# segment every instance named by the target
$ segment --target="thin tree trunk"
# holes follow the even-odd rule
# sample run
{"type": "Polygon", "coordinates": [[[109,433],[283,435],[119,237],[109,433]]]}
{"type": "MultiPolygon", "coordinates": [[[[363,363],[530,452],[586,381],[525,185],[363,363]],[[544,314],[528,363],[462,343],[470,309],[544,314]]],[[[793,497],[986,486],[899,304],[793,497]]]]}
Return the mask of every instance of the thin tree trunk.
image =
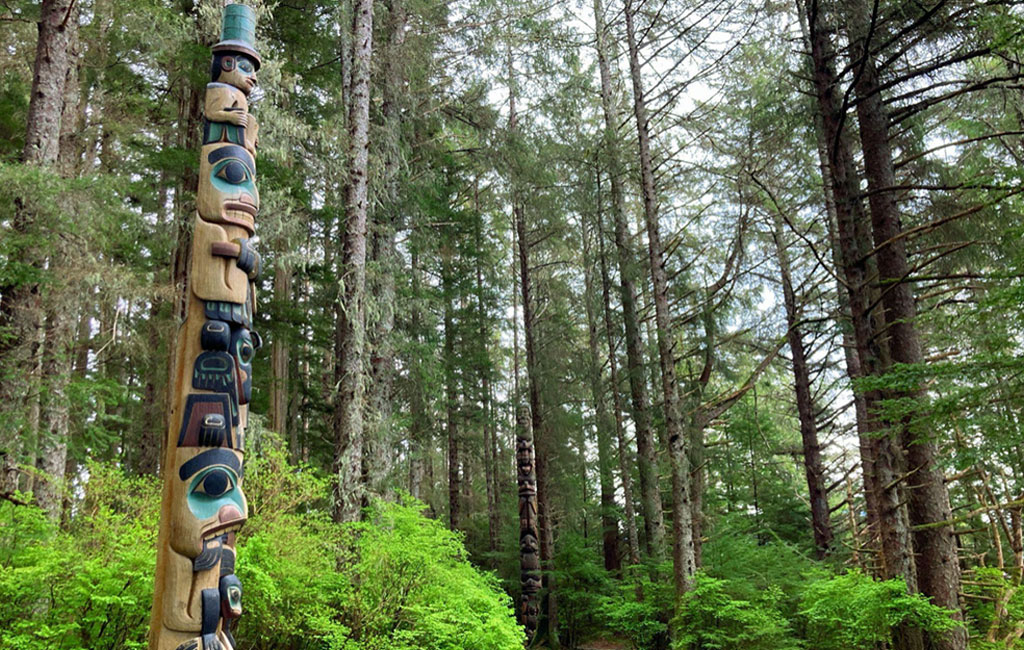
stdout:
{"type": "Polygon", "coordinates": [[[336,310],[337,320],[335,342],[335,383],[337,390],[335,398],[333,424],[335,446],[332,470],[336,478],[332,512],[334,520],[341,522],[358,520],[363,501],[362,458],[364,396],[362,382],[365,339],[365,326],[363,318],[365,283],[369,104],[369,84],[372,42],[373,0],[357,0],[354,7],[353,28],[351,109],[349,113],[349,170],[345,188],[346,225],[342,263],[344,291],[336,310]]]}
{"type": "MultiPolygon", "coordinates": [[[[857,112],[867,180],[876,259],[887,325],[888,345],[893,363],[920,364],[924,361],[922,347],[916,325],[916,306],[910,285],[904,281],[910,274],[895,193],[891,190],[896,184],[888,127],[889,120],[878,85],[878,76],[868,40],[871,6],[859,0],[852,0],[849,21],[854,54],[860,58],[854,77],[857,97],[857,112]]],[[[948,492],[939,460],[938,444],[911,422],[912,415],[896,424],[907,461],[909,502],[908,509],[916,554],[917,586],[935,604],[954,611],[957,619],[963,620],[959,599],[960,571],[948,492]]],[[[931,639],[938,650],[963,650],[966,646],[966,632],[962,629],[931,639]]],[[[898,396],[922,399],[921,388],[898,396]]]]}
{"type": "MultiPolygon", "coordinates": [[[[287,441],[289,434],[289,390],[290,349],[289,342],[279,335],[274,338],[271,348],[271,360],[270,409],[269,416],[270,428],[287,441]]],[[[275,305],[280,308],[290,304],[292,296],[292,268],[288,263],[279,260],[275,268],[273,283],[273,297],[275,305]]]]}
{"type": "Polygon", "coordinates": [[[637,125],[643,202],[648,241],[650,270],[653,283],[653,292],[664,404],[664,416],[673,476],[673,574],[676,593],[680,595],[689,589],[696,568],[695,564],[690,493],[690,471],[686,437],[684,436],[674,357],[674,330],[668,308],[668,290],[664,256],[660,240],[658,209],[650,145],[649,123],[640,65],[639,47],[636,41],[632,0],[626,0],[625,13],[634,101],[634,111],[637,125]]]}
{"type": "Polygon", "coordinates": [[[459,473],[460,465],[459,449],[460,445],[458,429],[458,391],[455,368],[455,337],[453,317],[453,295],[450,252],[444,251],[442,255],[442,291],[444,295],[444,314],[443,318],[446,418],[448,467],[449,527],[453,530],[457,530],[459,526],[461,501],[459,473]]]}
{"type": "MultiPolygon", "coordinates": [[[[583,256],[585,288],[585,305],[587,318],[591,392],[595,414],[595,427],[597,440],[602,534],[602,547],[605,570],[617,572],[620,568],[618,546],[618,522],[615,515],[612,450],[610,436],[614,424],[607,409],[599,349],[598,321],[595,311],[597,307],[593,274],[594,257],[588,220],[584,215],[582,219],[583,256]]],[[[597,192],[598,202],[597,219],[600,223],[601,213],[600,174],[598,173],[597,192]]]]}
{"type": "MultiPolygon", "coordinates": [[[[494,422],[491,397],[491,365],[488,321],[484,298],[483,273],[481,255],[477,254],[475,259],[476,293],[478,324],[479,348],[482,352],[482,359],[478,366],[478,372],[480,384],[481,422],[483,437],[483,453],[487,503],[488,523],[488,550],[494,554],[498,549],[499,527],[497,496],[498,492],[496,473],[496,451],[494,422]]],[[[476,247],[478,252],[482,250],[483,242],[483,216],[479,209],[478,188],[475,188],[474,206],[478,214],[475,231],[476,247]]]]}
{"type": "Polygon", "coordinates": [[[824,559],[832,550],[833,534],[829,516],[829,505],[810,383],[810,374],[801,329],[801,315],[792,283],[790,262],[781,218],[776,212],[773,216],[773,239],[775,244],[782,284],[787,323],[787,339],[791,353],[797,411],[802,441],[804,465],[811,510],[813,535],[818,559],[824,559]]]}
{"type": "Polygon", "coordinates": [[[645,545],[648,555],[661,558],[664,548],[664,528],[661,497],[658,482],[654,440],[650,416],[650,409],[643,361],[644,357],[636,311],[636,265],[626,219],[622,182],[622,166],[619,159],[618,128],[619,118],[614,107],[612,81],[608,54],[606,28],[601,0],[595,0],[594,4],[597,36],[597,51],[601,80],[601,95],[604,124],[604,146],[608,155],[611,190],[611,208],[620,279],[620,299],[625,330],[627,357],[627,374],[629,381],[638,459],[641,500],[644,519],[645,545]]]}
{"type": "MultiPolygon", "coordinates": [[[[426,459],[429,452],[430,423],[426,411],[424,388],[426,378],[422,369],[423,360],[417,357],[413,361],[411,371],[410,422],[409,477],[409,490],[411,495],[418,499],[424,499],[423,486],[426,473],[426,459]]],[[[417,248],[413,246],[410,251],[411,265],[412,301],[410,323],[412,337],[417,346],[422,345],[422,310],[419,256],[417,248]]]]}
{"type": "Polygon", "coordinates": [[[607,341],[611,391],[612,395],[620,477],[623,488],[624,504],[629,552],[629,563],[634,566],[640,563],[639,542],[632,486],[632,470],[633,464],[625,436],[616,355],[616,329],[613,323],[610,294],[610,283],[604,244],[605,238],[602,230],[599,234],[599,256],[601,273],[604,322],[607,341]]]}

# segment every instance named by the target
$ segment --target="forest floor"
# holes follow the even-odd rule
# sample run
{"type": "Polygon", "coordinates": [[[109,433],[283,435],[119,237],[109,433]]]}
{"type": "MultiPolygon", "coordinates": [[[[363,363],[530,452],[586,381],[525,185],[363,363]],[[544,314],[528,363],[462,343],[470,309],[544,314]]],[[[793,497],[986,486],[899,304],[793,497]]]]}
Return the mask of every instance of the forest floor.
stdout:
{"type": "Polygon", "coordinates": [[[628,641],[611,638],[601,638],[587,641],[578,646],[577,650],[629,650],[631,647],[628,641]]]}

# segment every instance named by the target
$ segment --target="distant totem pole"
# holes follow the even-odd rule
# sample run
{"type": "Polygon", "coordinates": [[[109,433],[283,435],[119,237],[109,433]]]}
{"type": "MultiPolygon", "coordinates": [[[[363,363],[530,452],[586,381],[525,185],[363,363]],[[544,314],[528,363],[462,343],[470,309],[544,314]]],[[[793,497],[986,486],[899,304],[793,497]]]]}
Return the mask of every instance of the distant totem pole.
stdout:
{"type": "Polygon", "coordinates": [[[517,411],[516,442],[517,477],[519,502],[520,531],[521,598],[519,607],[520,621],[526,632],[526,644],[530,645],[536,633],[540,608],[538,594],[542,585],[540,566],[537,497],[537,481],[534,463],[534,441],[529,407],[523,406],[517,411]]]}
{"type": "Polygon", "coordinates": [[[203,141],[187,290],[188,315],[179,332],[174,381],[170,393],[170,423],[163,459],[163,485],[156,579],[149,639],[149,650],[235,650],[230,625],[241,613],[242,588],[235,574],[235,537],[248,515],[246,499],[241,487],[245,433],[252,382],[252,361],[261,339],[252,329],[255,306],[255,287],[261,260],[251,244],[259,207],[255,162],[258,126],[248,111],[248,96],[255,86],[261,60],[255,49],[255,12],[249,7],[233,3],[224,8],[221,41],[213,46],[212,78],[206,89],[203,141]]]}

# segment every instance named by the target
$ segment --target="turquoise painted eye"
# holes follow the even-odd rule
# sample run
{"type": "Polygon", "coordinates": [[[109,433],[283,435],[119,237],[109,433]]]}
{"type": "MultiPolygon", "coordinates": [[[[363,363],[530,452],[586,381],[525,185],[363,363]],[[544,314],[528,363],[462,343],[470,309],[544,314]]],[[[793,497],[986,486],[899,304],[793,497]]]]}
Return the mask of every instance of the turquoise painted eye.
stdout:
{"type": "Polygon", "coordinates": [[[216,516],[221,507],[227,505],[235,505],[240,512],[244,512],[244,498],[239,487],[237,475],[229,468],[222,466],[216,466],[203,471],[192,480],[187,499],[191,511],[200,519],[205,519],[216,516]]]}
{"type": "Polygon", "coordinates": [[[237,356],[240,362],[247,365],[252,361],[254,354],[254,349],[250,342],[244,339],[240,339],[237,345],[237,356]]]}
{"type": "Polygon", "coordinates": [[[253,63],[248,60],[243,58],[239,58],[237,65],[239,70],[245,73],[250,73],[254,72],[254,68],[253,63]]]}
{"type": "Polygon", "coordinates": [[[224,495],[234,487],[233,480],[227,471],[222,469],[214,469],[204,475],[201,479],[198,485],[194,488],[194,492],[200,494],[215,498],[224,495]]]}
{"type": "Polygon", "coordinates": [[[237,185],[242,183],[246,180],[248,175],[245,167],[241,162],[233,161],[228,161],[217,170],[216,176],[232,184],[237,185]]]}

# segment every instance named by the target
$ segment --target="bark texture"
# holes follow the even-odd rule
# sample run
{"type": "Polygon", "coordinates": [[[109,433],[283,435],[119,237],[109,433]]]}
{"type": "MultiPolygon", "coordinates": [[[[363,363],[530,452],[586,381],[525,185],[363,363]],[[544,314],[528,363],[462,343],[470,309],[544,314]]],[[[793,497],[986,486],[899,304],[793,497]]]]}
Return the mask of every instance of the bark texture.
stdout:
{"type": "Polygon", "coordinates": [[[832,550],[833,536],[829,515],[828,495],[821,455],[821,448],[818,435],[814,404],[810,384],[810,374],[801,329],[801,309],[797,302],[792,280],[790,262],[781,218],[777,213],[774,217],[773,232],[782,284],[787,323],[787,340],[791,353],[797,411],[801,435],[805,473],[811,510],[813,532],[817,557],[822,560],[832,550]]]}
{"type": "Polygon", "coordinates": [[[597,50],[601,81],[601,97],[604,122],[604,142],[608,160],[611,190],[611,206],[620,280],[620,299],[625,331],[627,358],[627,374],[630,388],[632,417],[634,422],[646,551],[650,556],[661,557],[664,547],[664,526],[661,497],[658,483],[655,447],[650,411],[650,403],[644,371],[643,352],[636,307],[636,266],[626,219],[622,181],[618,131],[619,117],[615,109],[604,12],[601,1],[595,0],[594,7],[596,20],[597,50]]]}
{"type": "MultiPolygon", "coordinates": [[[[603,559],[605,570],[616,571],[620,568],[618,545],[618,523],[615,514],[613,475],[613,458],[611,446],[611,431],[614,424],[608,411],[603,378],[601,356],[599,351],[600,335],[598,330],[597,305],[593,273],[594,256],[589,225],[585,216],[582,221],[584,256],[585,304],[588,329],[589,368],[591,395],[595,412],[595,430],[597,439],[603,559]]],[[[600,202],[600,182],[598,182],[598,198],[600,202]]],[[[600,221],[600,207],[596,214],[600,221]]]]}
{"type": "Polygon", "coordinates": [[[335,339],[335,385],[337,389],[334,406],[333,425],[335,440],[333,471],[336,478],[332,514],[336,522],[358,520],[363,499],[362,467],[363,419],[363,376],[365,342],[364,309],[366,269],[368,136],[369,118],[369,85],[372,43],[373,0],[357,0],[354,6],[352,56],[352,85],[349,118],[350,151],[348,176],[345,187],[346,222],[341,276],[343,288],[337,311],[335,339]]]}
{"type": "MultiPolygon", "coordinates": [[[[869,38],[872,7],[861,0],[851,0],[849,21],[854,55],[860,58],[855,64],[854,85],[857,97],[857,111],[867,184],[875,252],[887,327],[887,343],[893,363],[918,364],[923,362],[923,350],[916,324],[916,304],[910,285],[905,281],[910,272],[895,191],[896,182],[889,133],[889,117],[885,106],[869,38]]],[[[906,458],[908,509],[915,551],[918,589],[936,604],[956,612],[961,621],[960,571],[949,497],[942,471],[937,462],[939,451],[937,443],[908,418],[891,424],[897,429],[906,458]]],[[[963,650],[966,646],[966,632],[959,630],[931,640],[938,650],[963,650]]],[[[923,398],[922,388],[894,395],[900,397],[923,398]]]]}
{"type": "Polygon", "coordinates": [[[634,22],[634,8],[631,0],[626,0],[625,13],[630,67],[633,89],[634,111],[637,125],[642,192],[652,282],[663,397],[666,434],[672,467],[673,519],[673,575],[676,593],[681,594],[689,589],[696,569],[693,536],[693,519],[690,489],[690,470],[686,436],[683,431],[681,407],[675,368],[674,345],[674,329],[668,307],[668,286],[664,255],[660,239],[658,207],[651,150],[649,122],[643,84],[639,50],[634,22]]]}

